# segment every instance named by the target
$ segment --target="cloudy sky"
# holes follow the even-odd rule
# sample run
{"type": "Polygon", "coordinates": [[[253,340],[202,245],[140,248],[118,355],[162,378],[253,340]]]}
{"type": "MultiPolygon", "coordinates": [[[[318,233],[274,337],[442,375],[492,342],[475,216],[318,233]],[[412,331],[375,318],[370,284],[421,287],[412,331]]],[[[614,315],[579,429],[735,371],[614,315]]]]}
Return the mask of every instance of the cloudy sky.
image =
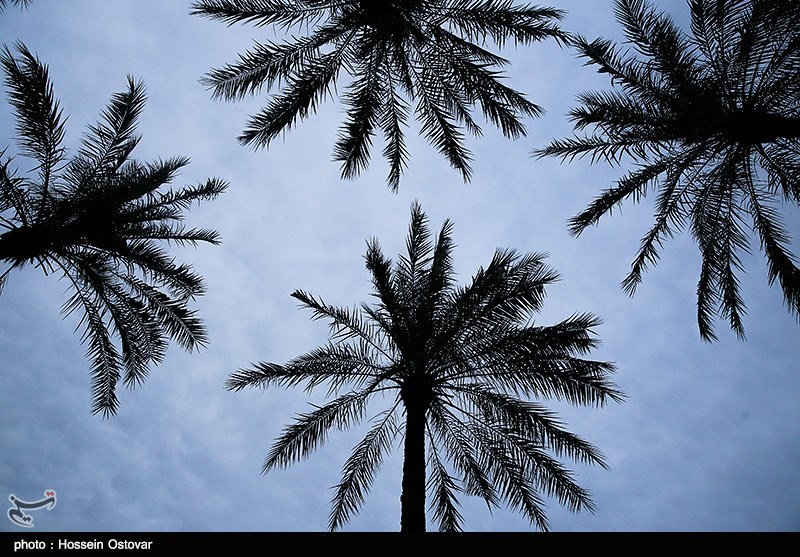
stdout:
{"type": "MultiPolygon", "coordinates": [[[[768,287],[763,257],[757,252],[745,260],[748,273],[742,277],[748,340],[742,343],[720,322],[716,344],[700,341],[695,320],[695,289],[699,268],[697,250],[687,235],[669,241],[633,299],[618,287],[651,220],[652,204],[629,205],[576,239],[568,235],[565,222],[624,171],[583,161],[568,164],[531,158],[531,150],[572,132],[565,114],[581,91],[608,87],[607,80],[582,64],[571,51],[546,43],[502,51],[511,61],[509,82],[547,110],[543,118],[527,121],[529,136],[512,142],[487,124],[483,138],[468,142],[475,158],[475,179],[467,185],[430,146],[409,129],[410,164],[395,195],[384,184],[386,168],[380,156],[359,179],[343,182],[330,156],[342,107],[332,101],[265,151],[253,151],[235,142],[246,118],[263,104],[263,97],[234,104],[213,100],[198,80],[208,70],[232,60],[256,38],[269,38],[269,29],[224,25],[189,15],[189,0],[35,0],[26,12],[12,6],[0,15],[0,37],[7,46],[20,39],[49,66],[56,93],[69,117],[67,146],[76,147],[87,124],[94,123],[112,93],[123,90],[128,74],[145,81],[149,95],[139,129],[143,139],[134,156],[144,161],[184,154],[192,160],[179,179],[182,186],[217,176],[231,183],[224,197],[191,210],[191,225],[217,228],[225,243],[173,252],[207,278],[208,294],[196,303],[212,337],[208,348],[189,355],[175,345],[141,388],[120,391],[121,409],[111,420],[91,415],[88,365],[73,316],[61,319],[67,284],[30,267],[12,275],[0,299],[0,496],[36,500],[47,488],[58,491],[57,507],[34,512],[37,531],[318,531],[326,529],[330,498],[341,467],[360,430],[335,435],[307,461],[265,477],[259,470],[272,441],[311,398],[300,389],[230,393],[222,387],[228,374],[255,361],[283,362],[325,342],[327,327],[299,309],[289,294],[299,287],[345,307],[369,298],[370,284],[362,262],[367,239],[377,236],[389,257],[401,252],[412,202],[418,199],[436,229],[448,218],[454,222],[455,268],[463,283],[501,247],[547,252],[563,280],[551,287],[538,323],[551,324],[576,312],[593,312],[604,320],[597,332],[604,345],[592,356],[617,363],[616,382],[628,401],[597,410],[555,406],[571,430],[598,446],[607,457],[609,470],[568,463],[594,496],[598,512],[573,514],[552,501],[547,510],[554,531],[786,531],[800,528],[800,368],[799,325],[783,306],[779,289],[768,287]]],[[[345,528],[354,531],[390,531],[399,529],[400,452],[385,464],[364,508],[345,528]]],[[[568,11],[563,28],[591,37],[619,37],[610,0],[559,0],[552,4],[568,11]]],[[[523,516],[503,510],[490,512],[481,501],[463,499],[466,530],[523,531],[532,529],[523,516]]],[[[4,95],[0,108],[0,148],[13,145],[13,119],[4,95]]],[[[688,13],[683,0],[658,2],[684,24],[688,13]]],[[[791,230],[798,232],[799,212],[786,210],[791,230]]],[[[3,516],[0,531],[22,531],[3,516]]]]}

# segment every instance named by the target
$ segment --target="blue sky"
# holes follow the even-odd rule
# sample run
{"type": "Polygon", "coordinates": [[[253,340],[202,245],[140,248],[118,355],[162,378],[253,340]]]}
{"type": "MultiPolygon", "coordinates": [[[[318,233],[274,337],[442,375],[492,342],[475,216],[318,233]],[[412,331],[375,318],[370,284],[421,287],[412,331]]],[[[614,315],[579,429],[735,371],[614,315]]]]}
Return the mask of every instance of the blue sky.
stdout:
{"type": "MultiPolygon", "coordinates": [[[[149,96],[138,131],[144,136],[134,155],[143,161],[183,154],[192,160],[177,181],[189,185],[217,175],[231,184],[222,198],[192,209],[189,224],[218,229],[224,244],[173,251],[206,277],[208,292],[196,305],[210,330],[210,347],[190,355],[174,346],[140,389],[120,391],[121,411],[108,421],[90,414],[88,365],[73,316],[61,319],[60,307],[67,297],[65,283],[31,268],[12,274],[0,300],[0,498],[37,499],[48,487],[58,491],[57,508],[35,514],[37,531],[318,531],[326,529],[332,487],[360,430],[338,434],[302,464],[261,476],[261,461],[284,425],[323,395],[294,390],[227,392],[222,386],[229,373],[258,361],[284,362],[325,342],[327,327],[299,309],[289,293],[300,288],[347,307],[368,299],[370,286],[362,258],[368,238],[377,237],[390,257],[402,250],[412,202],[418,199],[435,229],[446,219],[454,221],[455,268],[463,283],[500,248],[545,252],[563,280],[551,287],[538,323],[550,324],[577,312],[591,312],[604,319],[597,331],[604,345],[592,356],[617,363],[616,383],[628,401],[597,410],[555,406],[571,430],[598,446],[609,461],[609,471],[568,463],[596,499],[597,512],[573,514],[552,501],[547,510],[553,531],[791,531],[800,528],[800,431],[799,324],[784,308],[779,289],[768,287],[764,259],[758,251],[745,259],[746,342],[738,341],[722,321],[716,327],[721,340],[711,345],[700,340],[695,320],[695,291],[700,259],[688,235],[664,244],[661,258],[632,299],[618,287],[652,218],[650,201],[626,207],[576,239],[568,235],[565,222],[625,171],[579,160],[571,164],[531,158],[531,150],[573,132],[565,115],[581,91],[606,88],[609,82],[565,49],[549,42],[501,52],[511,60],[507,80],[547,110],[543,117],[526,121],[529,136],[512,142],[486,124],[484,137],[468,141],[475,158],[473,182],[466,184],[412,128],[407,136],[412,157],[396,195],[383,184],[386,168],[379,155],[359,179],[344,182],[330,156],[342,108],[333,100],[266,150],[254,151],[235,142],[248,116],[264,104],[263,96],[234,104],[213,100],[198,80],[204,73],[229,61],[271,30],[226,26],[189,15],[189,0],[35,0],[26,12],[10,6],[0,17],[0,42],[10,45],[20,39],[49,66],[56,94],[69,118],[66,146],[77,147],[86,125],[94,123],[112,93],[124,89],[127,74],[145,81],[149,96]]],[[[400,450],[384,466],[363,509],[345,530],[390,531],[399,529],[400,450]]],[[[591,37],[619,38],[610,0],[552,2],[568,12],[563,28],[591,37]]],[[[531,530],[523,516],[500,509],[490,513],[481,501],[464,499],[465,528],[478,531],[531,530]]],[[[6,98],[0,105],[0,148],[13,145],[13,122],[6,98]]],[[[683,0],[657,2],[684,24],[688,14],[683,0]]],[[[797,233],[800,213],[786,209],[790,231],[797,233]]],[[[22,530],[3,517],[0,532],[22,530]]]]}

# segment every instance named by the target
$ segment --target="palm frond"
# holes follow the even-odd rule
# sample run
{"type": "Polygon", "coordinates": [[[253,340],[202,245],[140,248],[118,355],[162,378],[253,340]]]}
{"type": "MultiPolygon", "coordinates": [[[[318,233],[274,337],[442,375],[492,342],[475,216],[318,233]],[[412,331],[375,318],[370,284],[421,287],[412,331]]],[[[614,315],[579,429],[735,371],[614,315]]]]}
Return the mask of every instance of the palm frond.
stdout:
{"type": "MultiPolygon", "coordinates": [[[[458,99],[443,95],[438,76],[432,71],[424,71],[416,72],[414,76],[418,99],[416,114],[421,123],[421,132],[436,149],[444,156],[451,166],[461,174],[465,182],[469,182],[472,174],[471,162],[473,157],[471,152],[465,145],[465,137],[457,123],[458,117],[449,106],[457,107],[459,103],[458,99]],[[442,97],[447,100],[445,105],[442,97]]],[[[461,118],[469,117],[462,100],[461,118]]],[[[479,129],[473,128],[473,132],[479,133],[479,129]]]]}
{"type": "Polygon", "coordinates": [[[484,500],[489,508],[498,507],[501,501],[499,496],[486,470],[475,456],[473,442],[460,420],[447,409],[443,401],[437,399],[432,403],[429,413],[429,427],[436,442],[443,447],[453,464],[454,469],[458,472],[466,495],[479,497],[484,500]]]}
{"type": "Polygon", "coordinates": [[[577,130],[586,130],[586,135],[557,140],[533,153],[539,156],[556,156],[567,162],[585,156],[617,166],[627,156],[637,165],[613,187],[606,189],[582,212],[570,220],[570,230],[575,236],[629,199],[636,203],[651,189],[658,190],[654,224],[641,241],[641,246],[621,287],[632,295],[648,266],[657,264],[661,243],[686,228],[697,243],[702,258],[697,290],[697,320],[700,337],[714,341],[713,321],[723,317],[738,337],[744,339],[745,306],[737,274],[743,270],[740,254],[747,252],[747,229],[753,229],[759,237],[772,282],[779,272],[784,275],[783,299],[792,312],[796,306],[790,238],[783,233],[780,213],[776,210],[779,194],[792,203],[800,199],[800,106],[796,103],[800,89],[797,66],[800,61],[800,8],[796,2],[755,0],[689,0],[690,35],[681,30],[670,17],[645,0],[616,0],[615,11],[630,48],[625,50],[605,39],[590,41],[577,35],[571,42],[587,64],[610,76],[612,91],[583,93],[579,98],[580,106],[569,111],[577,130]]]}
{"type": "Polygon", "coordinates": [[[434,443],[431,443],[431,452],[429,458],[430,477],[428,489],[434,494],[431,505],[433,509],[433,517],[439,524],[439,530],[443,532],[458,532],[462,530],[463,517],[459,510],[459,504],[456,493],[460,491],[456,478],[450,475],[434,443]]]}
{"type": "Polygon", "coordinates": [[[103,315],[101,302],[68,272],[66,276],[72,280],[74,288],[72,295],[63,307],[63,312],[67,315],[77,310],[81,311],[81,320],[79,325],[84,327],[82,341],[87,343],[87,356],[91,362],[91,393],[93,414],[102,413],[105,418],[116,413],[119,403],[116,393],[116,385],[121,377],[122,368],[121,357],[111,338],[103,315]]]}
{"type": "MultiPolygon", "coordinates": [[[[401,294],[397,288],[392,262],[383,255],[380,245],[376,238],[369,242],[365,260],[366,268],[370,273],[375,297],[379,303],[379,308],[384,310],[390,320],[395,320],[401,317],[405,311],[403,307],[404,302],[401,294]]],[[[394,332],[395,328],[393,322],[386,322],[382,320],[380,322],[385,330],[394,332]]]]}
{"type": "Polygon", "coordinates": [[[200,0],[192,4],[190,14],[195,15],[200,15],[225,22],[229,25],[236,23],[253,23],[259,26],[264,26],[274,24],[285,27],[308,25],[310,21],[322,17],[328,7],[329,2],[305,2],[298,0],[200,0]]]}
{"type": "Polygon", "coordinates": [[[251,368],[240,370],[230,376],[226,383],[226,388],[235,392],[247,387],[256,387],[265,388],[271,385],[290,387],[297,386],[305,383],[305,390],[310,391],[325,382],[329,383],[329,394],[338,391],[345,385],[360,389],[368,380],[379,378],[391,379],[391,366],[384,365],[381,361],[382,356],[364,342],[355,345],[339,343],[335,344],[330,343],[306,354],[295,358],[285,365],[279,365],[271,363],[260,363],[251,368]]]}
{"type": "Polygon", "coordinates": [[[471,153],[467,147],[465,132],[479,137],[482,131],[473,113],[479,107],[485,118],[511,139],[525,135],[523,117],[540,115],[541,109],[518,92],[502,84],[505,59],[487,49],[488,41],[501,48],[509,41],[521,46],[551,38],[565,45],[569,36],[557,26],[564,13],[558,9],[516,5],[506,0],[461,0],[377,3],[340,1],[301,2],[296,0],[203,0],[192,3],[191,13],[231,25],[241,23],[272,27],[287,34],[284,39],[258,42],[234,62],[210,71],[203,80],[215,97],[235,101],[267,91],[268,103],[249,119],[239,141],[255,148],[267,148],[273,139],[313,113],[325,97],[337,95],[333,88],[342,73],[351,79],[340,98],[348,108],[333,150],[333,159],[342,163],[341,176],[353,179],[368,167],[373,132],[379,127],[386,138],[383,154],[389,165],[387,184],[395,192],[409,159],[403,135],[411,102],[415,104],[421,133],[468,182],[472,178],[471,153]]]}
{"type": "MultiPolygon", "coordinates": [[[[666,174],[661,184],[661,190],[658,195],[656,205],[655,224],[641,240],[639,250],[631,266],[631,271],[622,282],[622,288],[628,295],[633,295],[649,265],[655,265],[660,257],[658,251],[664,240],[673,236],[676,230],[682,229],[688,216],[684,208],[689,204],[689,197],[692,193],[692,188],[688,182],[681,182],[681,175],[693,162],[690,156],[684,161],[662,167],[666,174]]],[[[656,172],[660,168],[642,169],[656,172]]],[[[642,176],[647,179],[649,171],[642,176]]]]}
{"type": "Polygon", "coordinates": [[[596,343],[585,327],[585,320],[592,316],[575,316],[557,325],[545,327],[532,327],[506,332],[503,336],[475,344],[466,348],[461,356],[451,357],[456,364],[440,373],[440,380],[459,381],[480,381],[504,390],[541,398],[563,400],[575,405],[601,406],[611,401],[620,402],[624,398],[607,378],[615,369],[611,362],[594,361],[576,357],[574,352],[582,352],[595,347],[596,343]]]}
{"type": "Polygon", "coordinates": [[[65,135],[63,113],[55,97],[47,66],[42,63],[23,43],[16,43],[19,59],[14,55],[8,47],[4,47],[0,53],[0,61],[5,73],[5,84],[9,92],[9,100],[15,110],[17,139],[23,154],[38,161],[41,190],[38,195],[46,196],[51,183],[53,173],[64,158],[65,152],[61,145],[65,135]]]}
{"type": "MultiPolygon", "coordinates": [[[[360,338],[373,346],[382,352],[386,349],[374,342],[374,325],[365,320],[356,310],[350,310],[329,305],[310,294],[301,290],[297,290],[290,295],[300,301],[303,306],[312,310],[314,320],[326,319],[330,321],[329,325],[333,340],[345,340],[353,338],[360,338]]],[[[387,357],[390,355],[384,352],[387,357]]]]}
{"type": "MultiPolygon", "coordinates": [[[[539,447],[552,451],[556,456],[565,456],[579,462],[609,468],[606,460],[597,448],[576,435],[564,429],[565,425],[555,414],[542,405],[519,399],[500,392],[495,392],[480,385],[470,384],[458,390],[478,411],[482,422],[506,429],[530,443],[537,443],[539,447]]],[[[472,414],[474,420],[477,414],[472,414]]]]}
{"type": "Polygon", "coordinates": [[[465,428],[469,433],[476,451],[478,453],[481,466],[488,471],[498,489],[499,494],[506,502],[511,509],[521,512],[540,530],[549,531],[549,522],[544,511],[544,501],[531,482],[526,469],[514,456],[514,454],[496,433],[471,423],[466,423],[465,428]]]}
{"type": "Polygon", "coordinates": [[[401,96],[397,94],[391,77],[386,77],[389,84],[386,94],[385,106],[378,123],[384,134],[386,144],[382,154],[389,164],[390,169],[387,178],[387,184],[393,192],[397,192],[401,174],[406,167],[409,155],[403,135],[403,128],[407,126],[409,111],[409,106],[401,96]]]}
{"type": "Polygon", "coordinates": [[[374,425],[357,445],[343,467],[341,482],[335,486],[336,491],[332,503],[332,508],[329,520],[329,530],[334,531],[340,529],[361,507],[385,456],[390,450],[398,431],[395,420],[396,403],[393,407],[381,413],[374,421],[374,425]]]}
{"type": "Polygon", "coordinates": [[[756,230],[761,241],[762,248],[767,256],[770,285],[777,280],[784,294],[784,298],[791,311],[800,315],[800,271],[797,264],[797,259],[789,250],[791,238],[785,228],[781,215],[774,209],[757,193],[752,185],[749,200],[749,211],[753,218],[756,230]]]}
{"type": "Polygon", "coordinates": [[[475,327],[479,328],[489,323],[499,322],[518,322],[527,319],[530,314],[539,310],[544,301],[546,286],[560,280],[558,273],[544,263],[547,254],[541,253],[518,254],[515,250],[498,249],[488,266],[477,271],[468,285],[455,291],[451,302],[454,330],[471,333],[475,327]]]}
{"type": "Polygon", "coordinates": [[[170,256],[157,243],[147,240],[132,239],[128,243],[122,259],[126,265],[131,265],[139,269],[152,284],[163,286],[177,299],[189,299],[205,294],[205,287],[203,277],[194,271],[191,265],[183,264],[176,264],[174,258],[170,256]]]}
{"type": "Polygon", "coordinates": [[[17,138],[22,156],[35,159],[37,177],[18,177],[9,167],[11,160],[0,163],[0,225],[6,232],[0,234],[0,258],[10,266],[0,274],[1,287],[12,270],[33,262],[47,274],[59,269],[69,281],[72,292],[61,309],[65,315],[80,313],[78,324],[91,366],[92,412],[108,417],[119,409],[116,388],[121,378],[130,388],[144,382],[152,365],[162,363],[169,339],[189,351],[206,345],[208,340],[204,325],[188,302],[204,292],[203,278],[188,265],[178,263],[163,249],[164,244],[220,243],[214,230],[183,226],[184,213],[194,201],[213,199],[227,187],[220,179],[165,193],[157,190],[170,183],[189,160],[180,156],[145,164],[130,158],[140,139],[135,133],[137,122],[146,100],[144,84],[129,77],[126,90],[114,94],[97,124],[90,126],[76,155],[67,161],[62,143],[64,135],[64,118],[49,80],[47,67],[21,43],[16,44],[17,57],[6,47],[0,53],[0,61],[17,119],[17,138]]]}
{"type": "Polygon", "coordinates": [[[445,23],[462,32],[468,40],[475,42],[485,42],[488,38],[502,47],[509,36],[516,44],[530,44],[546,38],[553,38],[563,42],[567,41],[567,34],[558,28],[556,23],[565,17],[565,12],[554,8],[526,5],[517,5],[507,0],[472,0],[468,2],[459,2],[455,7],[443,10],[440,16],[445,23]]]}
{"type": "Polygon", "coordinates": [[[158,328],[189,352],[208,345],[208,333],[201,319],[197,316],[197,312],[188,308],[185,300],[175,300],[151,285],[130,275],[123,278],[126,284],[130,286],[137,297],[144,303],[148,313],[153,315],[158,324],[158,328]]]}
{"type": "Polygon", "coordinates": [[[238,138],[242,143],[256,147],[265,147],[283,131],[292,127],[298,119],[303,120],[311,113],[315,112],[317,105],[330,91],[340,69],[342,52],[334,51],[310,60],[300,73],[287,78],[287,86],[280,95],[276,96],[255,116],[250,119],[244,131],[238,138]]]}
{"type": "Polygon", "coordinates": [[[351,392],[337,398],[333,401],[309,413],[302,414],[296,418],[294,424],[286,428],[273,445],[265,461],[262,469],[265,474],[276,467],[285,467],[296,461],[304,458],[318,446],[325,442],[329,430],[334,427],[341,430],[347,429],[362,418],[366,407],[367,398],[372,394],[371,389],[365,389],[358,392],[351,392]]]}
{"type": "MultiPolygon", "coordinates": [[[[23,226],[28,226],[32,224],[34,219],[32,204],[29,193],[30,188],[24,179],[16,176],[14,172],[9,170],[10,160],[0,164],[0,216],[7,210],[12,210],[13,214],[12,219],[16,221],[23,226]]],[[[11,229],[15,227],[11,220],[1,217],[0,226],[7,229],[11,229]]],[[[0,156],[3,157],[5,151],[1,151],[0,156]]]]}
{"type": "Polygon", "coordinates": [[[549,496],[575,511],[594,509],[590,494],[557,459],[566,456],[584,464],[608,467],[599,449],[568,430],[552,411],[522,396],[562,399],[577,405],[600,405],[625,398],[608,379],[614,364],[581,358],[600,344],[592,330],[601,321],[590,314],[576,314],[551,327],[532,326],[529,315],[542,307],[545,286],[559,277],[543,263],[544,254],[519,254],[513,250],[498,250],[487,269],[480,269],[468,287],[455,288],[453,277],[451,222],[446,220],[435,238],[419,203],[412,204],[405,249],[396,264],[384,257],[376,238],[369,243],[365,260],[373,282],[374,305],[361,304],[361,312],[333,307],[300,290],[292,295],[313,312],[312,318],[330,321],[329,343],[283,365],[264,362],[230,375],[225,387],[236,392],[246,387],[303,386],[309,391],[324,384],[333,400],[299,417],[279,435],[264,463],[264,472],[304,458],[325,440],[332,429],[347,429],[366,415],[368,401],[375,395],[392,396],[390,406],[374,418],[371,428],[346,460],[333,498],[329,527],[338,531],[361,507],[379,468],[397,436],[404,435],[401,530],[425,529],[426,496],[434,518],[443,532],[463,529],[458,494],[481,497],[490,509],[504,502],[525,515],[539,530],[549,528],[543,504],[549,496]],[[401,403],[405,411],[405,429],[398,422],[401,403]]]}
{"type": "Polygon", "coordinates": [[[386,94],[384,81],[379,73],[384,53],[379,50],[373,51],[367,59],[359,62],[361,78],[354,80],[343,95],[343,103],[350,107],[334,148],[333,159],[342,163],[341,176],[346,179],[351,179],[368,167],[372,137],[385,105],[386,94]]]}
{"type": "Polygon", "coordinates": [[[337,26],[328,25],[320,28],[308,37],[295,37],[291,41],[281,44],[271,42],[255,43],[252,49],[240,55],[237,62],[225,65],[221,68],[213,69],[201,79],[201,83],[211,89],[213,97],[231,101],[243,100],[249,96],[258,94],[264,89],[270,89],[275,86],[282,86],[289,77],[315,61],[320,55],[320,50],[325,44],[337,40],[344,32],[337,26]]]}
{"type": "Polygon", "coordinates": [[[128,90],[113,95],[109,104],[103,114],[103,121],[89,127],[89,133],[84,139],[82,148],[79,153],[84,162],[92,167],[94,173],[101,169],[107,172],[116,172],[128,158],[138,143],[140,138],[135,133],[139,117],[147,99],[144,83],[128,76],[128,90]]]}

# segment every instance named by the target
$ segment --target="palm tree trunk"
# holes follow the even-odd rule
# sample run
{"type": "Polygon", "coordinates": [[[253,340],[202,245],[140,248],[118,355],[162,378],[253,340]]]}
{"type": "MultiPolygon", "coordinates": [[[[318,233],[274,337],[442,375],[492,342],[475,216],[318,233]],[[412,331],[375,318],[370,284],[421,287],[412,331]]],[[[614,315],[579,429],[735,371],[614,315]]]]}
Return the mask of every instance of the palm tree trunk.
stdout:
{"type": "Polygon", "coordinates": [[[426,532],[425,503],[425,466],[425,405],[413,400],[404,400],[406,407],[406,424],[404,446],[404,456],[401,501],[401,532],[426,532]]]}

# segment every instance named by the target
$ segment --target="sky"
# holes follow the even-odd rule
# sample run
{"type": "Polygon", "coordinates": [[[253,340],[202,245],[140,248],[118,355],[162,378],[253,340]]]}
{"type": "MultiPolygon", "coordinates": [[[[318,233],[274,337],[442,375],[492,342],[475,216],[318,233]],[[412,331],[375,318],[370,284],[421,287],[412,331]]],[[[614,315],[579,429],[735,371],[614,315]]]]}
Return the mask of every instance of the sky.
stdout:
{"type": "MultiPolygon", "coordinates": [[[[145,161],[182,155],[192,159],[175,183],[188,186],[216,176],[231,184],[224,196],[191,209],[187,223],[220,231],[222,245],[169,249],[206,278],[207,292],[195,305],[209,330],[210,346],[191,354],[174,345],[140,388],[118,391],[122,407],[111,419],[91,415],[89,368],[75,315],[62,318],[59,308],[68,296],[66,283],[30,267],[12,274],[0,298],[0,497],[39,500],[48,488],[58,492],[54,509],[31,511],[37,531],[325,531],[333,489],[348,453],[364,431],[332,432],[328,442],[300,464],[262,476],[261,465],[273,440],[290,420],[326,395],[295,389],[225,391],[228,374],[259,361],[283,363],[326,342],[327,325],[312,320],[288,294],[302,288],[335,305],[350,307],[370,298],[370,282],[362,260],[369,238],[377,238],[390,258],[402,252],[412,203],[418,200],[436,231],[447,218],[454,222],[454,266],[463,284],[501,248],[545,253],[562,280],[551,286],[537,324],[551,324],[579,312],[592,312],[604,321],[595,331],[604,344],[591,357],[616,363],[615,383],[627,399],[602,408],[575,408],[549,403],[572,431],[597,446],[608,460],[609,470],[564,461],[593,496],[597,511],[574,513],[548,500],[550,528],[557,532],[797,531],[800,527],[800,372],[799,324],[783,305],[779,289],[768,285],[765,262],[755,243],[742,280],[747,341],[738,340],[724,322],[717,322],[718,342],[701,341],[694,316],[700,256],[688,234],[664,243],[659,264],[650,270],[633,298],[619,288],[652,218],[652,199],[626,205],[577,238],[568,235],[566,221],[624,173],[624,168],[531,157],[532,150],[573,132],[567,114],[581,91],[609,88],[608,79],[583,64],[571,50],[549,42],[499,51],[510,60],[506,80],[547,111],[541,118],[525,120],[528,136],[511,141],[487,123],[482,137],[467,141],[474,155],[474,178],[468,185],[411,126],[407,135],[411,157],[397,194],[385,187],[386,168],[377,143],[369,171],[344,182],[331,156],[342,109],[334,98],[265,150],[255,151],[236,142],[248,116],[264,105],[266,94],[234,104],[213,99],[199,80],[208,71],[233,60],[253,43],[273,36],[271,29],[226,25],[189,15],[190,0],[35,0],[26,11],[11,6],[0,16],[0,43],[23,42],[48,65],[55,92],[68,119],[66,145],[74,149],[114,93],[125,89],[127,75],[144,80],[149,95],[138,129],[143,138],[133,157],[145,161]]],[[[399,447],[383,466],[361,512],[346,525],[345,531],[398,531],[401,460],[399,447]]],[[[567,11],[562,28],[589,37],[620,38],[611,0],[555,0],[549,4],[567,11]]],[[[465,530],[503,532],[533,530],[523,515],[463,497],[465,530]]],[[[0,110],[0,146],[14,150],[14,124],[4,90],[0,110]]],[[[685,28],[689,12],[683,0],[657,2],[685,28]]],[[[800,212],[786,208],[789,230],[798,233],[800,212]]],[[[0,532],[22,532],[11,520],[0,516],[0,532]]]]}

